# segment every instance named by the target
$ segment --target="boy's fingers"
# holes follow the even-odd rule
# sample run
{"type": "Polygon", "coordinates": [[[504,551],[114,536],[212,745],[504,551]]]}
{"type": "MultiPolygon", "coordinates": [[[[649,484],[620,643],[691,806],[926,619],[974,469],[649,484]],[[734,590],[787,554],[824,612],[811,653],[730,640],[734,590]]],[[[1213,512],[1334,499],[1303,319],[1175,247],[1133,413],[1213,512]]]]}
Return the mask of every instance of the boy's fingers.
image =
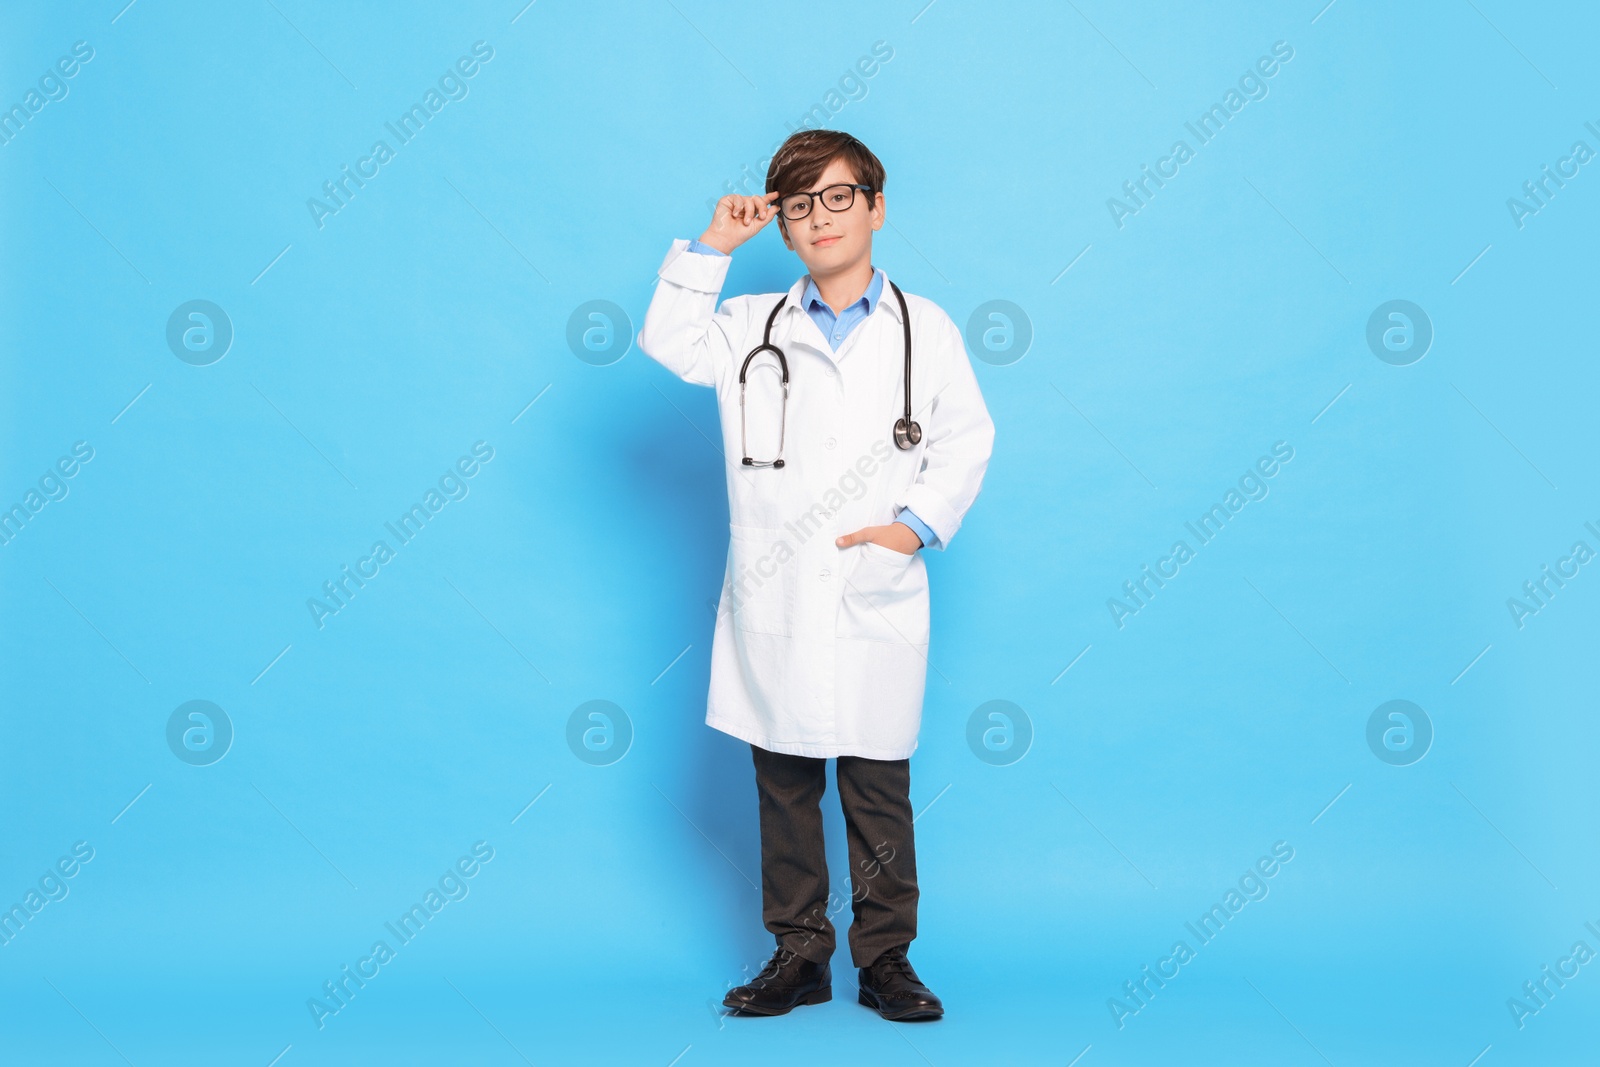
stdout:
{"type": "Polygon", "coordinates": [[[713,226],[725,227],[731,236],[739,240],[747,239],[780,214],[774,201],[780,196],[778,191],[764,194],[728,194],[718,199],[713,216],[713,226]]]}

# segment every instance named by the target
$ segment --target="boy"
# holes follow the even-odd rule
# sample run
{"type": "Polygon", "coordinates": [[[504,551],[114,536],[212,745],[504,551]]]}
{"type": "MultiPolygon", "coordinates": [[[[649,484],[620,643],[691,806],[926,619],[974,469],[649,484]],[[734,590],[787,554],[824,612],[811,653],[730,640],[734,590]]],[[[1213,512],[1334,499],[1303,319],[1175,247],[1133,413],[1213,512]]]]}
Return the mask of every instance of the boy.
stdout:
{"type": "Polygon", "coordinates": [[[752,744],[759,805],[764,926],[777,938],[777,950],[752,982],[730,990],[723,1003],[739,1014],[774,1015],[831,999],[830,957],[835,947],[820,809],[827,758],[834,758],[852,870],[851,956],[859,971],[858,1001],[892,1020],[939,1018],[944,1008],[908,963],[918,904],[908,760],[916,747],[927,668],[930,600],[921,547],[946,548],[978,494],[992,449],[993,430],[957,325],[930,300],[904,293],[871,263],[872,234],[884,225],[884,166],[858,139],[841,132],[806,129],[788,138],[771,160],[764,196],[723,196],[699,241],[674,240],[638,339],[641,350],[681,378],[717,389],[730,508],[730,548],[714,635],[707,724],[752,744]],[[715,306],[733,251],[776,217],[784,243],[809,270],[786,293],[738,296],[715,306]]]}

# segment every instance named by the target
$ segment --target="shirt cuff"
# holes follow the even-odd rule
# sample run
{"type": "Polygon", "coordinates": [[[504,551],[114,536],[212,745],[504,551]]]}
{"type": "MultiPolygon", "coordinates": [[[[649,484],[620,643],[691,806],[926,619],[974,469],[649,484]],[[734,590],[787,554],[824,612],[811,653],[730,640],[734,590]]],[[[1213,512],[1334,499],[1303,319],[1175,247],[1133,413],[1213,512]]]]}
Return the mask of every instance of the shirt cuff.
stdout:
{"type": "Polygon", "coordinates": [[[933,546],[937,540],[937,535],[908,508],[904,508],[897,515],[895,521],[903,523],[913,530],[922,541],[924,547],[933,546]]]}
{"type": "Polygon", "coordinates": [[[727,256],[728,254],[714,247],[704,243],[696,239],[689,239],[688,251],[719,256],[727,256]]]}

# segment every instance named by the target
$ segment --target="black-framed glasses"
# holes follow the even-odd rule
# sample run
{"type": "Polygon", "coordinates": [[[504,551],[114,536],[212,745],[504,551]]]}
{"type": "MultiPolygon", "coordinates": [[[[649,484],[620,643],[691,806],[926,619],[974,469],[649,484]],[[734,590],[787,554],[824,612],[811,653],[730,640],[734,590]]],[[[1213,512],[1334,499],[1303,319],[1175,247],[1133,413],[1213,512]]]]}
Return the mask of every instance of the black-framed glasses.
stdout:
{"type": "Polygon", "coordinates": [[[851,184],[843,183],[830,186],[817,192],[799,192],[782,197],[778,202],[784,218],[795,221],[805,218],[811,213],[813,200],[819,200],[832,212],[844,212],[853,206],[856,190],[871,192],[873,187],[865,184],[851,184]]]}

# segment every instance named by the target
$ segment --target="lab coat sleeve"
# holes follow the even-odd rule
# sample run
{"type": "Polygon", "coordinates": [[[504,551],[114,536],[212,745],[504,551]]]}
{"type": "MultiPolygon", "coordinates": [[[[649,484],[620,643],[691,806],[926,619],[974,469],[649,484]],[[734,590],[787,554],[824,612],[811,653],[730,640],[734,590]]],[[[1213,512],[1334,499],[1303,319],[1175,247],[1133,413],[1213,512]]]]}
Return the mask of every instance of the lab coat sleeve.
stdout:
{"type": "Polygon", "coordinates": [[[747,302],[741,299],[725,301],[722,312],[716,312],[717,300],[732,258],[688,251],[689,240],[675,239],[658,272],[658,282],[638,337],[640,350],[686,382],[713,387],[724,378],[733,360],[733,345],[745,335],[747,302]]]}
{"type": "Polygon", "coordinates": [[[917,416],[924,433],[923,465],[916,480],[894,500],[895,505],[910,509],[935,532],[937,539],[930,547],[945,550],[978,495],[992,451],[994,427],[981,394],[960,330],[946,315],[940,314],[937,349],[945,376],[924,415],[917,416]]]}

